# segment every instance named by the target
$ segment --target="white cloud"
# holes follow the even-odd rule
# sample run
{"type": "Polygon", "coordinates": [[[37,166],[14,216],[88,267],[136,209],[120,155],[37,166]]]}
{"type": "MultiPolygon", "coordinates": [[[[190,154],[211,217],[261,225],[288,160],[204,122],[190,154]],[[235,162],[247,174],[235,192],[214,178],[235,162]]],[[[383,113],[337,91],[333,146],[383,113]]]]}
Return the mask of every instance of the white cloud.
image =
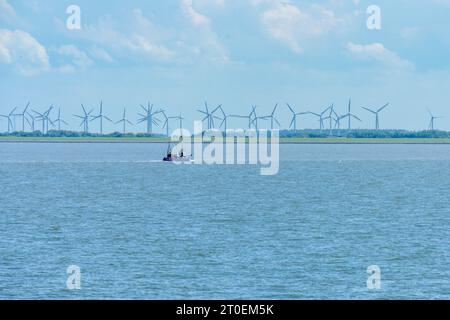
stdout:
{"type": "MultiPolygon", "coordinates": [[[[170,60],[175,54],[164,45],[159,43],[155,36],[158,32],[153,28],[149,20],[145,18],[140,10],[134,10],[132,13],[132,22],[129,23],[128,30],[119,30],[112,19],[107,18],[103,18],[95,25],[86,26],[76,34],[83,39],[95,43],[96,47],[102,46],[118,54],[133,54],[146,57],[150,59],[163,60],[170,60]]],[[[101,55],[104,59],[111,60],[107,56],[111,57],[110,53],[106,54],[104,49],[101,55]]],[[[93,54],[99,54],[98,50],[93,54]]]]}
{"type": "Polygon", "coordinates": [[[414,69],[414,65],[409,61],[401,58],[396,53],[385,48],[383,44],[379,43],[367,44],[368,45],[355,44],[350,41],[347,45],[347,50],[355,57],[362,60],[370,61],[374,61],[379,63],[387,67],[398,69],[414,69]]]}
{"type": "Polygon", "coordinates": [[[56,50],[57,53],[61,55],[66,56],[71,59],[71,64],[75,67],[77,67],[81,69],[85,69],[91,65],[93,64],[93,62],[84,51],[79,50],[75,45],[64,45],[66,46],[62,46],[56,50]]]}
{"type": "MultiPolygon", "coordinates": [[[[187,23],[184,27],[155,25],[152,20],[139,9],[135,9],[130,12],[125,12],[120,20],[108,15],[101,17],[95,24],[83,25],[82,29],[76,32],[67,31],[63,21],[56,18],[55,22],[60,30],[65,33],[67,37],[77,41],[83,41],[88,48],[87,52],[92,59],[108,62],[124,59],[142,62],[144,58],[150,61],[165,62],[191,63],[195,59],[223,63],[229,61],[227,51],[218,39],[217,35],[213,32],[210,19],[193,9],[191,1],[180,0],[180,12],[182,16],[186,18],[187,23]]],[[[225,3],[219,0],[213,4],[219,6],[225,3]]]]}
{"type": "Polygon", "coordinates": [[[46,50],[44,46],[40,44],[37,40],[28,33],[20,30],[16,30],[0,29],[0,63],[10,64],[16,66],[21,73],[25,75],[32,75],[49,69],[50,67],[49,58],[46,50]]]}
{"type": "MultiPolygon", "coordinates": [[[[303,41],[306,41],[308,38],[320,36],[338,27],[342,24],[341,20],[337,18],[334,12],[324,7],[317,5],[312,5],[306,9],[302,9],[290,3],[272,0],[271,7],[262,13],[261,18],[263,24],[271,37],[287,45],[292,50],[297,53],[302,52],[303,41]]],[[[260,4],[262,0],[252,0],[254,5],[260,4]]]]}
{"type": "Polygon", "coordinates": [[[9,23],[13,23],[18,21],[19,19],[13,7],[9,4],[7,0],[0,0],[0,22],[9,23]]]}
{"type": "Polygon", "coordinates": [[[97,46],[94,46],[89,49],[89,51],[90,55],[94,58],[105,62],[112,63],[114,60],[110,54],[105,50],[97,46]]]}
{"type": "Polygon", "coordinates": [[[202,26],[208,26],[210,22],[210,20],[205,16],[196,11],[193,7],[193,1],[191,0],[181,0],[181,8],[186,17],[195,25],[202,26]]]}
{"type": "MultiPolygon", "coordinates": [[[[193,6],[193,0],[181,0],[181,9],[187,19],[194,28],[193,30],[185,30],[186,33],[191,32],[187,37],[190,39],[189,44],[184,40],[178,42],[180,48],[187,48],[189,52],[193,53],[194,52],[199,56],[201,56],[211,61],[221,63],[227,63],[229,59],[227,51],[218,38],[211,26],[211,19],[195,10],[193,6]]],[[[225,2],[217,1],[214,4],[223,6],[225,2]]]]}

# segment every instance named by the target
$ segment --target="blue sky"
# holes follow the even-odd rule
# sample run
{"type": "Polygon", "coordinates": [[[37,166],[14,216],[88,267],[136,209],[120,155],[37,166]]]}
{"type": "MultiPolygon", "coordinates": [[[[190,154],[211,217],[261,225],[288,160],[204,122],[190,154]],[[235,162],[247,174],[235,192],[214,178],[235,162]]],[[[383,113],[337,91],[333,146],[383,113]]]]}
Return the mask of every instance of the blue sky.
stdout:
{"type": "MultiPolygon", "coordinates": [[[[375,120],[360,106],[375,107],[391,102],[380,118],[382,128],[427,129],[429,119],[427,107],[436,115],[446,117],[436,121],[436,128],[450,130],[450,36],[450,0],[403,0],[389,1],[325,0],[321,1],[227,0],[113,1],[0,0],[0,113],[7,113],[12,106],[23,106],[30,100],[33,108],[43,110],[51,104],[61,108],[72,129],[80,129],[72,114],[79,113],[81,103],[94,108],[103,100],[106,114],[118,120],[125,106],[131,121],[136,122],[138,106],[149,100],[157,106],[166,108],[171,116],[181,113],[190,123],[201,116],[194,111],[206,100],[212,105],[223,104],[228,113],[248,114],[251,105],[258,105],[258,114],[268,114],[276,102],[280,103],[278,118],[286,128],[291,118],[284,103],[288,102],[299,111],[319,111],[334,102],[338,111],[344,113],[348,98],[352,97],[354,113],[362,118],[361,128],[372,128],[375,120]],[[81,30],[68,30],[66,9],[73,3],[81,8],[81,30]],[[366,25],[368,17],[366,10],[370,4],[381,7],[381,30],[369,30],[366,25]]],[[[317,128],[317,120],[309,116],[299,119],[299,127],[317,128]]],[[[120,130],[120,126],[108,125],[107,131],[120,130]]],[[[6,121],[0,120],[0,131],[6,130],[6,121]]],[[[143,125],[135,127],[132,131],[145,131],[143,125]]],[[[238,121],[232,126],[244,126],[238,121]]]]}

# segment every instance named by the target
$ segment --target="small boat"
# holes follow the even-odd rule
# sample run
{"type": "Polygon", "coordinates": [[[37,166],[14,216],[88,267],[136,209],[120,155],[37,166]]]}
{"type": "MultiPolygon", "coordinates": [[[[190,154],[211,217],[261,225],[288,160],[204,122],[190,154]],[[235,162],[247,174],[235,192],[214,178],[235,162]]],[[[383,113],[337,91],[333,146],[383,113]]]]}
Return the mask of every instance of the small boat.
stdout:
{"type": "Polygon", "coordinates": [[[191,155],[185,155],[183,152],[183,150],[181,150],[180,154],[173,154],[172,149],[171,151],[170,142],[169,144],[167,154],[163,159],[163,161],[170,162],[184,162],[193,160],[191,155]]]}

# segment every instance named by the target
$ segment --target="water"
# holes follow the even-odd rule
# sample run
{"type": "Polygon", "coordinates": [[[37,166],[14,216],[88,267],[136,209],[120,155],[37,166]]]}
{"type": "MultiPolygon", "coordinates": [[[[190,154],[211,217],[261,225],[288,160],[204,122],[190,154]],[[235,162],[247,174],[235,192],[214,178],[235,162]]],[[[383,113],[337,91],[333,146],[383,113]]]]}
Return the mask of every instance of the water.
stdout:
{"type": "Polygon", "coordinates": [[[450,298],[450,196],[450,145],[282,145],[280,172],[275,176],[261,176],[256,166],[235,166],[177,165],[159,162],[167,147],[162,144],[80,144],[0,143],[0,298],[93,299],[179,299],[313,299],[450,298]],[[74,264],[81,268],[81,290],[66,290],[67,267],[74,264]],[[368,265],[378,265],[381,269],[381,290],[367,290],[368,265]]]}

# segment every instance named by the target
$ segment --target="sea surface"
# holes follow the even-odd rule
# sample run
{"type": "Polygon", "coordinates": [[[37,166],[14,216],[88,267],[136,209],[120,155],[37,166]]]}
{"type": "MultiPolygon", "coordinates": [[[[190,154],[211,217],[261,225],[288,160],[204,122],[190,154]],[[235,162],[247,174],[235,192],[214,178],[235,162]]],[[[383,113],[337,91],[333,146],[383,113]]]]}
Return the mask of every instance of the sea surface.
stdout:
{"type": "Polygon", "coordinates": [[[280,169],[276,176],[261,176],[259,167],[254,165],[177,165],[160,161],[168,146],[161,144],[116,143],[0,143],[0,299],[340,299],[450,299],[450,145],[282,145],[280,169]],[[81,273],[81,290],[69,290],[66,285],[69,265],[79,266],[81,273]],[[377,265],[381,271],[381,289],[367,289],[367,267],[377,265]]]}

